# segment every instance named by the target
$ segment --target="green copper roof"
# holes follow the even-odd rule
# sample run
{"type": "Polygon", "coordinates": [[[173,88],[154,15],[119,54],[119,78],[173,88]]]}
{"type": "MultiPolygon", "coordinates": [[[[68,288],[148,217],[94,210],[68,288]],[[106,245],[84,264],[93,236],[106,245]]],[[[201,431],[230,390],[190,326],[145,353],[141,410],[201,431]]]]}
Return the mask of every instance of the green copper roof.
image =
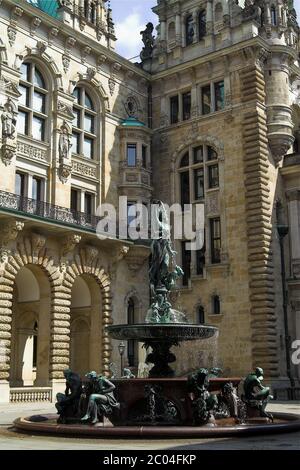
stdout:
{"type": "Polygon", "coordinates": [[[57,11],[59,7],[59,2],[56,0],[27,0],[27,2],[38,8],[53,17],[56,18],[58,17],[58,13],[57,11]]]}
{"type": "Polygon", "coordinates": [[[131,127],[145,127],[145,124],[142,122],[138,120],[134,117],[129,117],[122,122],[122,126],[131,127]]]}

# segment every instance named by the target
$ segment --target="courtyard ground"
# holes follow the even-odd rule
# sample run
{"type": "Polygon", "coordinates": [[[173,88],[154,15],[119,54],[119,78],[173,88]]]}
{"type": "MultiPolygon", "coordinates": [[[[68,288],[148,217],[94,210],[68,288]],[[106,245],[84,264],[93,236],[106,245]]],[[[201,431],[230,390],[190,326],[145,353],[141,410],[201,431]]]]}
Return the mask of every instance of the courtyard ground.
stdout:
{"type": "MultiPolygon", "coordinates": [[[[13,421],[18,417],[34,414],[51,413],[56,411],[52,404],[42,404],[0,405],[0,450],[69,450],[73,449],[82,450],[182,450],[239,450],[243,449],[254,450],[300,450],[300,431],[292,433],[240,438],[187,439],[158,440],[152,439],[150,440],[136,439],[127,440],[123,439],[107,440],[101,439],[52,437],[39,435],[21,434],[13,430],[13,421]]],[[[292,401],[294,402],[274,402],[268,406],[268,411],[276,411],[293,413],[300,415],[300,402],[292,401]]]]}

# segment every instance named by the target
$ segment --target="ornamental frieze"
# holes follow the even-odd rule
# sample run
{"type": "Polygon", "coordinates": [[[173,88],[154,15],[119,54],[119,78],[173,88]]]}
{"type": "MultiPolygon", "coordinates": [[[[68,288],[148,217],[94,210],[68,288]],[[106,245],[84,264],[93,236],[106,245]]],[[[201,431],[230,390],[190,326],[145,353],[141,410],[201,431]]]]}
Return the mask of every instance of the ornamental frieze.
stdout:
{"type": "Polygon", "coordinates": [[[86,164],[84,164],[80,162],[74,162],[73,160],[72,165],[72,173],[79,174],[77,175],[88,177],[97,178],[96,170],[97,169],[86,164]]]}
{"type": "Polygon", "coordinates": [[[38,161],[48,162],[47,153],[47,151],[22,142],[17,142],[17,154],[21,154],[21,155],[31,159],[40,160],[38,161]]]}

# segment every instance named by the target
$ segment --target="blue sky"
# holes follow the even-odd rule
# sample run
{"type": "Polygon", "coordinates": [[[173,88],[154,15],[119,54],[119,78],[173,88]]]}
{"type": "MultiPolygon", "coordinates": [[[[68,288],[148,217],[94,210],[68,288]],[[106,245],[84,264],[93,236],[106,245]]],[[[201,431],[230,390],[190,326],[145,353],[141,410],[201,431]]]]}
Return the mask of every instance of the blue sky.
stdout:
{"type": "MultiPolygon", "coordinates": [[[[144,29],[147,22],[152,21],[156,26],[157,20],[156,21],[157,16],[152,13],[151,8],[157,4],[157,0],[110,0],[116,29],[116,34],[118,38],[117,45],[117,52],[125,57],[129,59],[133,57],[138,56],[143,46],[141,40],[140,32],[144,29]]],[[[298,20],[300,20],[300,0],[294,0],[294,4],[298,15],[298,20]]]]}

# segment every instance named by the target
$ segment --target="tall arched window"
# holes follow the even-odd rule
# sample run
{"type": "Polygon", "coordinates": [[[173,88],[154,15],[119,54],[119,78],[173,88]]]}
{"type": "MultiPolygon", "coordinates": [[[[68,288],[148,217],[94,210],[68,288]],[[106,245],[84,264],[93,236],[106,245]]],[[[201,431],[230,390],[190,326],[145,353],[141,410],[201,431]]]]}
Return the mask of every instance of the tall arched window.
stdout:
{"type": "Polygon", "coordinates": [[[21,76],[19,88],[21,95],[19,99],[17,129],[20,134],[27,135],[37,140],[42,141],[46,141],[46,123],[48,115],[47,104],[47,96],[48,92],[45,80],[39,68],[35,63],[25,62],[20,66],[21,76]]]}
{"type": "Polygon", "coordinates": [[[93,0],[84,0],[84,15],[87,21],[92,22],[90,23],[95,23],[96,19],[96,6],[93,0]]]}
{"type": "Polygon", "coordinates": [[[199,40],[201,40],[206,34],[206,11],[204,10],[200,12],[198,18],[199,40]]]}
{"type": "Polygon", "coordinates": [[[84,87],[76,87],[73,93],[75,99],[73,109],[74,118],[73,125],[73,142],[72,151],[89,159],[93,159],[95,155],[96,129],[96,114],[93,102],[90,96],[84,87]]]}
{"type": "MultiPolygon", "coordinates": [[[[135,340],[128,340],[127,351],[127,355],[128,363],[129,367],[134,367],[136,364],[136,350],[137,346],[135,340]]],[[[135,304],[134,300],[131,296],[128,300],[127,311],[127,320],[128,324],[134,324],[135,322],[135,304]]]]}
{"type": "Polygon", "coordinates": [[[274,26],[278,25],[277,24],[277,16],[276,7],[273,5],[272,4],[271,11],[271,24],[274,26]]]}
{"type": "Polygon", "coordinates": [[[204,199],[206,190],[219,187],[219,176],[218,155],[212,147],[204,145],[200,145],[195,147],[190,147],[189,151],[182,156],[179,166],[180,186],[181,204],[187,204],[191,201],[198,201],[204,199]]]}
{"type": "Polygon", "coordinates": [[[186,31],[185,30],[186,36],[186,45],[189,45],[193,43],[194,37],[194,26],[193,17],[192,15],[188,15],[186,19],[186,23],[185,27],[186,31]]]}

